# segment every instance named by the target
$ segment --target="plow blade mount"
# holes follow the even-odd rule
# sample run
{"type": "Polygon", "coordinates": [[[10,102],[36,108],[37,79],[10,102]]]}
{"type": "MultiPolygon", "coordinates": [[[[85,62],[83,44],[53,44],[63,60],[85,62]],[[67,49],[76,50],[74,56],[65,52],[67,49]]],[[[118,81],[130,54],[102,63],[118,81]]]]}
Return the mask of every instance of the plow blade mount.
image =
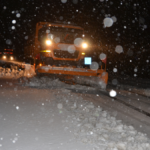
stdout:
{"type": "Polygon", "coordinates": [[[105,89],[108,81],[108,74],[105,70],[101,69],[97,70],[93,70],[82,68],[63,67],[59,67],[45,66],[38,66],[36,69],[36,73],[39,74],[52,74],[58,76],[56,75],[62,76],[60,75],[64,76],[63,75],[69,76],[73,76],[73,79],[75,83],[83,85],[88,85],[100,88],[105,89]]]}

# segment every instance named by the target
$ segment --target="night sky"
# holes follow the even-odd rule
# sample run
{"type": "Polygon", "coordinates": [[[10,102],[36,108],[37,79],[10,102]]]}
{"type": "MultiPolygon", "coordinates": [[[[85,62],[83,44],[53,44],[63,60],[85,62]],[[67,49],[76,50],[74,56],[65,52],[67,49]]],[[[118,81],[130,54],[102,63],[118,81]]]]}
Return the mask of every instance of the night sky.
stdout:
{"type": "Polygon", "coordinates": [[[66,23],[74,23],[81,26],[85,29],[85,33],[91,38],[94,44],[101,45],[104,51],[108,57],[108,70],[110,67],[111,71],[113,67],[117,67],[120,73],[130,73],[133,77],[134,73],[134,67],[138,68],[139,72],[138,76],[150,76],[150,70],[149,66],[150,54],[150,0],[145,1],[139,0],[118,0],[116,1],[108,0],[46,0],[0,0],[0,11],[1,9],[0,18],[0,48],[6,47],[10,47],[14,49],[18,55],[23,54],[24,45],[29,36],[34,33],[36,23],[40,21],[54,22],[58,21],[66,23]],[[104,27],[103,20],[107,17],[115,17],[116,20],[111,27],[104,27]],[[120,44],[123,48],[123,53],[119,54],[115,52],[115,47],[120,44]]]}

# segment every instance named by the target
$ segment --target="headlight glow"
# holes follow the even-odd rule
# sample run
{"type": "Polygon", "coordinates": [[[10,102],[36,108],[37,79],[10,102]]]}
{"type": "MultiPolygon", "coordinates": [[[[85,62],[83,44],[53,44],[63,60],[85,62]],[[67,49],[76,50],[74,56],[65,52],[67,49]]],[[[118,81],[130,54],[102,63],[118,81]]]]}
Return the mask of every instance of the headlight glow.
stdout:
{"type": "Polygon", "coordinates": [[[51,40],[46,40],[46,44],[49,45],[53,44],[52,43],[51,40]]]}
{"type": "Polygon", "coordinates": [[[10,59],[13,60],[14,59],[11,55],[10,59]]]}
{"type": "Polygon", "coordinates": [[[6,56],[3,56],[3,59],[6,59],[6,56]]]}
{"type": "Polygon", "coordinates": [[[83,48],[87,48],[88,47],[87,43],[83,43],[82,46],[83,48]]]}
{"type": "Polygon", "coordinates": [[[46,52],[51,52],[51,50],[46,50],[46,52]]]}

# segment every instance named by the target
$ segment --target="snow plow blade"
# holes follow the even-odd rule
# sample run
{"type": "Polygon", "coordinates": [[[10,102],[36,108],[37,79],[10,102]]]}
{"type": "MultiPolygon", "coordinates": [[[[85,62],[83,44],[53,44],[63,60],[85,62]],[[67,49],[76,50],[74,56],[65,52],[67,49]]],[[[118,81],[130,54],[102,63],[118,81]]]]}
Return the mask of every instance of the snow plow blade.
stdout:
{"type": "Polygon", "coordinates": [[[60,76],[62,75],[73,76],[73,79],[75,83],[84,85],[88,85],[103,89],[105,89],[108,81],[108,74],[105,70],[101,69],[97,70],[93,70],[82,68],[63,67],[59,67],[45,66],[38,66],[36,69],[36,73],[41,74],[47,74],[60,75],[60,76]]]}

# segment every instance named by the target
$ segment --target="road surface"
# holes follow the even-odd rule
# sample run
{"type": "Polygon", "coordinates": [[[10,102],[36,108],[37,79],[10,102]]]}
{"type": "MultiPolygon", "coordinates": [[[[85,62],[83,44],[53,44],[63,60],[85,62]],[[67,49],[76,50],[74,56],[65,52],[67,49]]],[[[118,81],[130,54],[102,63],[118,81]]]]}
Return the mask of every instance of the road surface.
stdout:
{"type": "Polygon", "coordinates": [[[0,78],[0,149],[5,150],[34,150],[32,149],[41,150],[41,149],[48,150],[55,150],[59,149],[64,150],[68,149],[77,150],[81,150],[85,149],[89,150],[93,149],[96,150],[100,149],[104,150],[113,149],[123,150],[140,149],[146,150],[150,149],[150,127],[150,118],[149,114],[150,102],[148,97],[123,90],[117,90],[117,97],[111,98],[109,95],[109,88],[105,91],[101,91],[97,89],[76,85],[68,85],[61,83],[57,80],[53,81],[45,77],[41,78],[36,78],[36,77],[29,79],[23,77],[16,79],[0,78]]]}

